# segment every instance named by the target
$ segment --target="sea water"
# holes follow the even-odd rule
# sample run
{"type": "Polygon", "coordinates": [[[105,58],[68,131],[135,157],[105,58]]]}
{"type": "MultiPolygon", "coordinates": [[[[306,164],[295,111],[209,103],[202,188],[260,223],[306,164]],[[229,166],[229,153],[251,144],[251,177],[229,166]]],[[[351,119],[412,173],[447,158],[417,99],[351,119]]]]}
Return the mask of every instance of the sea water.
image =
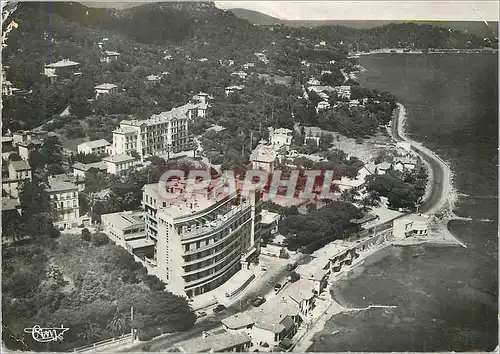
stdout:
{"type": "Polygon", "coordinates": [[[317,336],[308,351],[461,351],[492,350],[498,345],[498,164],[498,56],[494,54],[436,54],[420,55],[386,54],[361,57],[361,64],[368,70],[358,76],[363,86],[394,93],[408,109],[407,130],[412,139],[422,142],[450,163],[459,197],[454,210],[458,216],[472,217],[473,221],[453,221],[449,223],[449,230],[468,247],[418,246],[388,248],[368,259],[362,269],[334,285],[333,292],[337,300],[347,307],[363,307],[369,305],[396,305],[394,309],[372,309],[361,312],[334,316],[317,336]]]}

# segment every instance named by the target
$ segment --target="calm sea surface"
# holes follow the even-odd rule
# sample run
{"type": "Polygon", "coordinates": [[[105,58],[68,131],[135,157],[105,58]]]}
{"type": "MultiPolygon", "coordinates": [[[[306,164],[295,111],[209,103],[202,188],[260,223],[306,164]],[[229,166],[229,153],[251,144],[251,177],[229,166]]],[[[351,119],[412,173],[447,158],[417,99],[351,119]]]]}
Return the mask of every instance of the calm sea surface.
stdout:
{"type": "Polygon", "coordinates": [[[387,249],[367,260],[367,264],[336,285],[333,290],[336,298],[345,306],[360,307],[372,304],[398,306],[394,309],[375,309],[357,313],[334,316],[328,323],[324,331],[316,336],[310,351],[462,351],[493,350],[498,343],[498,162],[498,56],[493,54],[454,54],[410,55],[395,54],[363,57],[360,63],[368,70],[358,77],[364,86],[390,92],[398,96],[407,108],[409,132],[415,140],[421,141],[450,163],[455,176],[455,186],[461,194],[455,210],[457,215],[473,218],[473,221],[454,221],[449,224],[450,231],[467,244],[467,249],[456,247],[414,246],[387,249]]]}

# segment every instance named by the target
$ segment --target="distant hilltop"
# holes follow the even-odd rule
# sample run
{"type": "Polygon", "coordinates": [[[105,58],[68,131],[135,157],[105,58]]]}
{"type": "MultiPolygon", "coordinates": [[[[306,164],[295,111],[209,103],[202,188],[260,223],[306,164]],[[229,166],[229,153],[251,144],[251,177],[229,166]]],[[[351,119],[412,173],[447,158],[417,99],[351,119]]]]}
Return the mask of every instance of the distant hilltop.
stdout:
{"type": "Polygon", "coordinates": [[[441,27],[472,34],[479,36],[498,36],[498,22],[489,22],[489,26],[480,21],[396,21],[392,20],[388,21],[381,21],[375,20],[365,21],[343,20],[321,20],[317,21],[305,20],[284,20],[256,11],[239,8],[228,9],[237,16],[257,25],[284,25],[294,27],[307,27],[330,26],[343,26],[358,29],[367,29],[392,24],[405,23],[426,24],[441,27]]]}
{"type": "MultiPolygon", "coordinates": [[[[235,8],[226,10],[232,13],[237,17],[245,20],[253,24],[263,26],[282,25],[294,27],[342,26],[357,29],[367,29],[384,26],[390,24],[413,23],[421,25],[431,25],[484,37],[498,37],[498,22],[492,22],[488,23],[481,21],[406,21],[384,20],[357,21],[353,20],[286,20],[277,18],[257,11],[240,8],[235,8]]],[[[154,3],[148,2],[81,2],[84,6],[95,8],[112,9],[122,10],[154,3]]],[[[213,2],[204,2],[212,7],[217,7],[213,2]]],[[[195,4],[198,2],[190,2],[195,4]]]]}

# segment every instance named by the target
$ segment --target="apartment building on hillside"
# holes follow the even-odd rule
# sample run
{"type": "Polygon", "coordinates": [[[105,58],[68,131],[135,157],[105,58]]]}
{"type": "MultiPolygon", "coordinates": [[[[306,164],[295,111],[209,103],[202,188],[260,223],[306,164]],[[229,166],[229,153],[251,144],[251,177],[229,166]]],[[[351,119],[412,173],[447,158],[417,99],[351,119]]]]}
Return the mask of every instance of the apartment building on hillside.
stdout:
{"type": "Polygon", "coordinates": [[[170,182],[165,187],[171,198],[165,198],[159,191],[159,184],[151,184],[143,186],[143,204],[147,238],[155,243],[153,259],[146,259],[146,263],[153,273],[167,283],[170,291],[190,297],[202,294],[220,286],[241,269],[258,257],[260,251],[259,226],[260,228],[262,194],[258,189],[244,195],[237,192],[229,193],[223,190],[225,186],[222,182],[208,189],[193,192],[189,199],[183,196],[187,181],[184,179],[170,182]]]}
{"type": "Polygon", "coordinates": [[[181,106],[170,111],[157,114],[146,120],[124,120],[120,122],[120,127],[113,132],[113,149],[115,154],[126,154],[130,155],[134,150],[138,153],[142,160],[146,157],[153,155],[162,155],[171,152],[175,153],[190,150],[192,140],[188,133],[188,121],[191,117],[190,106],[181,106]]]}
{"type": "Polygon", "coordinates": [[[22,188],[23,184],[26,180],[31,180],[32,174],[31,167],[27,161],[10,161],[8,168],[8,178],[2,178],[2,191],[5,196],[16,199],[18,198],[22,188]]]}
{"type": "Polygon", "coordinates": [[[53,211],[55,211],[57,218],[53,225],[62,229],[77,227],[80,221],[79,216],[78,186],[75,184],[70,182],[50,181],[47,191],[48,194],[53,207],[53,211]]]}

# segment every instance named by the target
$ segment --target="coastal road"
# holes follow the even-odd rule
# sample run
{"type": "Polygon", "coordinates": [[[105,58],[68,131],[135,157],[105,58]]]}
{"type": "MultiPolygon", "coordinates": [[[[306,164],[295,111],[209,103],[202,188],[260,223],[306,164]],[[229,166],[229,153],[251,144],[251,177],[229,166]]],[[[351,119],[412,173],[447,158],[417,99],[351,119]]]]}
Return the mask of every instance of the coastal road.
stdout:
{"type": "MultiPolygon", "coordinates": [[[[227,310],[217,314],[209,313],[207,317],[199,320],[191,330],[184,332],[174,333],[158,337],[146,342],[141,342],[137,344],[126,347],[128,348],[114,350],[118,352],[140,352],[143,346],[150,345],[148,351],[164,351],[172,347],[173,344],[195,337],[201,336],[204,331],[209,331],[217,328],[221,326],[221,320],[242,311],[247,310],[252,307],[250,302],[257,296],[264,296],[273,291],[274,286],[277,282],[283,284],[290,272],[286,269],[286,263],[285,263],[273,273],[265,274],[256,286],[252,287],[234,304],[228,307],[227,310]]],[[[307,264],[310,260],[309,255],[300,255],[300,257],[296,260],[298,264],[307,264]]]]}
{"type": "Polygon", "coordinates": [[[402,124],[403,120],[405,117],[405,110],[402,104],[398,104],[398,112],[392,122],[392,136],[398,141],[404,141],[410,143],[414,151],[418,153],[425,162],[429,165],[431,170],[429,174],[429,178],[431,183],[430,192],[419,207],[419,211],[423,213],[435,213],[447,203],[451,185],[451,172],[449,166],[438,156],[433,152],[425,147],[421,144],[412,140],[405,135],[402,124]]]}

